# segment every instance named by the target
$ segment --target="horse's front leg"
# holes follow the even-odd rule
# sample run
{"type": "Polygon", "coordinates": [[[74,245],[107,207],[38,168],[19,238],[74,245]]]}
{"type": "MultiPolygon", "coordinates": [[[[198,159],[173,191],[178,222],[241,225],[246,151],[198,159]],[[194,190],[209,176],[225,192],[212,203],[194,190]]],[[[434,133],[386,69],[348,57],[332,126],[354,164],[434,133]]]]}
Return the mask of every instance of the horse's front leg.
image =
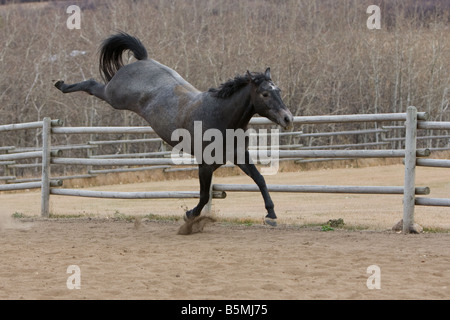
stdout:
{"type": "Polygon", "coordinates": [[[265,180],[258,170],[254,164],[250,163],[243,164],[237,164],[247,175],[251,177],[258,186],[263,197],[265,203],[265,207],[267,211],[265,222],[272,226],[276,226],[277,222],[276,221],[277,217],[274,210],[274,205],[270,196],[265,180]]]}
{"type": "Polygon", "coordinates": [[[213,173],[216,167],[208,165],[200,165],[199,168],[200,193],[200,199],[198,205],[192,209],[186,212],[185,216],[185,220],[193,219],[201,214],[201,212],[204,207],[208,202],[210,197],[210,190],[212,179],[213,173]]]}

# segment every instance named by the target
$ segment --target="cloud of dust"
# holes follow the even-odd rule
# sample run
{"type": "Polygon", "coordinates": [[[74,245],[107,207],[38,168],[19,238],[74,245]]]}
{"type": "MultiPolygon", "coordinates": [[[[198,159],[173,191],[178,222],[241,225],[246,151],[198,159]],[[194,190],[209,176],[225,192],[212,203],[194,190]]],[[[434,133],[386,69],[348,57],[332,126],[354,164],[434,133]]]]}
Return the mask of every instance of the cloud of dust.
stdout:
{"type": "Polygon", "coordinates": [[[31,228],[32,224],[30,223],[24,223],[13,218],[13,217],[5,215],[0,215],[0,232],[6,230],[14,229],[27,230],[31,228]]]}
{"type": "Polygon", "coordinates": [[[202,232],[205,226],[210,223],[214,223],[216,221],[214,218],[206,216],[200,216],[193,219],[187,220],[179,229],[177,234],[182,235],[189,235],[195,233],[202,232]]]}

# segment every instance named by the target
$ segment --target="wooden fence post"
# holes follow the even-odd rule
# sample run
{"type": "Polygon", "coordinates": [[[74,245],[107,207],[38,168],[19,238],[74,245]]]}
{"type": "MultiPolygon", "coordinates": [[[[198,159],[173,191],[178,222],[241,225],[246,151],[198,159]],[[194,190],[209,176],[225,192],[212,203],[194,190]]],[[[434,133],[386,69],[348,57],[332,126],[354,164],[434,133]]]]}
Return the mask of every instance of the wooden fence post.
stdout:
{"type": "Polygon", "coordinates": [[[415,193],[415,179],[416,157],[417,120],[417,110],[414,106],[407,107],[406,122],[405,153],[405,170],[404,187],[403,210],[403,233],[407,234],[413,231],[414,219],[415,193]]]}
{"type": "Polygon", "coordinates": [[[49,208],[50,186],[50,169],[51,147],[51,119],[47,117],[43,119],[42,140],[42,177],[41,184],[42,182],[41,191],[41,217],[49,217],[49,208]]]}

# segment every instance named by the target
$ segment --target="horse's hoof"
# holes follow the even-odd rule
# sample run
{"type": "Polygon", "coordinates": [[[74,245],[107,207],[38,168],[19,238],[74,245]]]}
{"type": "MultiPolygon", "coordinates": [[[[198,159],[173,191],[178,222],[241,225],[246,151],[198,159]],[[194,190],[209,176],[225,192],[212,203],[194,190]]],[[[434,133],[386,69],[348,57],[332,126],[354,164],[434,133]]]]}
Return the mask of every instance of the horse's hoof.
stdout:
{"type": "Polygon", "coordinates": [[[58,81],[53,85],[60,90],[64,83],[64,81],[60,80],[58,81]]]}
{"type": "Polygon", "coordinates": [[[184,221],[186,222],[194,219],[195,217],[191,214],[190,216],[188,213],[187,211],[183,217],[184,221]]]}
{"type": "Polygon", "coordinates": [[[269,225],[273,227],[276,227],[277,225],[276,219],[268,218],[266,217],[264,221],[265,223],[265,224],[269,225]]]}

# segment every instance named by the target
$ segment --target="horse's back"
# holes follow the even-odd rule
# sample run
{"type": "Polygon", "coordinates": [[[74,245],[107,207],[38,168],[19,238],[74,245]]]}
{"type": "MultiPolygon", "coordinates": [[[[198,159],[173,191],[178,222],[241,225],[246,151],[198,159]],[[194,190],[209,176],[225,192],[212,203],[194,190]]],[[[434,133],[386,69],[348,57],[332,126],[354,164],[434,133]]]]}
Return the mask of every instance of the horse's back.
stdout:
{"type": "Polygon", "coordinates": [[[171,109],[170,97],[173,96],[175,88],[181,87],[187,92],[193,95],[200,93],[199,91],[184,79],[175,71],[168,67],[152,59],[140,60],[122,67],[117,72],[106,86],[107,101],[116,109],[127,109],[142,115],[143,109],[148,108],[151,103],[155,103],[159,105],[165,104],[171,109]]]}
{"type": "Polygon", "coordinates": [[[178,85],[188,86],[194,91],[198,91],[175,71],[172,69],[154,60],[150,59],[148,60],[141,60],[124,66],[120,69],[118,71],[108,84],[109,88],[117,90],[119,85],[123,92],[130,90],[133,91],[137,90],[140,92],[149,90],[151,91],[160,89],[163,90],[178,85]]]}
{"type": "Polygon", "coordinates": [[[174,70],[162,64],[157,61],[150,59],[152,60],[147,60],[149,68],[153,70],[150,72],[155,72],[155,77],[166,83],[173,86],[177,85],[181,85],[185,87],[189,87],[193,91],[201,92],[188,82],[183,78],[174,70]]]}
{"type": "Polygon", "coordinates": [[[192,105],[197,105],[201,92],[184,79],[174,70],[154,60],[140,60],[122,67],[117,72],[106,86],[107,101],[116,109],[125,109],[133,111],[145,118],[147,121],[164,140],[168,141],[173,130],[184,126],[186,113],[192,113],[192,105]]]}

